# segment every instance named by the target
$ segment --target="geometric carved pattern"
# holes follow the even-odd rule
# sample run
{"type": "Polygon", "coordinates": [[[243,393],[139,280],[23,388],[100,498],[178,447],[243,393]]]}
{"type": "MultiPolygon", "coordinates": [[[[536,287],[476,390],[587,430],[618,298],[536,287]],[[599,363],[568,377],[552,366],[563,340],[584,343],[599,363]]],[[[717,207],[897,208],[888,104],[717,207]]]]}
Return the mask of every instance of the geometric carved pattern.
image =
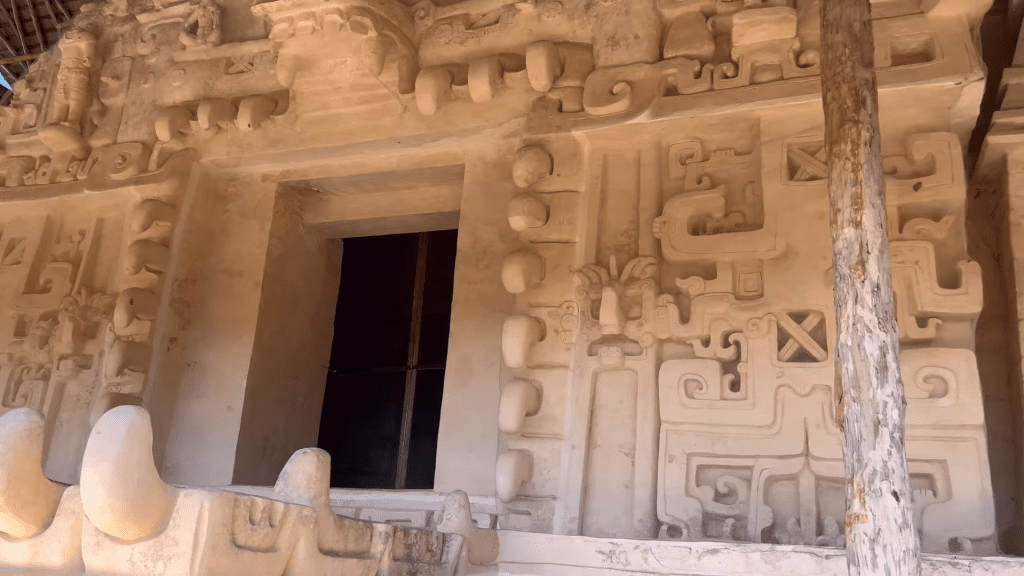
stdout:
{"type": "Polygon", "coordinates": [[[778,359],[782,362],[822,362],[828,357],[824,315],[819,311],[793,312],[775,314],[780,327],[779,336],[779,348],[778,359]]]}
{"type": "Polygon", "coordinates": [[[823,142],[809,143],[787,144],[786,149],[788,180],[794,182],[805,182],[825,180],[828,175],[828,169],[825,163],[825,148],[823,142]]]}

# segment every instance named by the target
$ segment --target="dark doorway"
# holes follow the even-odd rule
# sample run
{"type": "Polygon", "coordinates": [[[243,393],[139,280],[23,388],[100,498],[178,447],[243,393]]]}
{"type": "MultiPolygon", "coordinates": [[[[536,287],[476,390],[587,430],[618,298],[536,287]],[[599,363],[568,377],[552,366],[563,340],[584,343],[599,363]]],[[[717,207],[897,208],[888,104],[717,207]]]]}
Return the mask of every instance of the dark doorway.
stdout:
{"type": "Polygon", "coordinates": [[[432,489],[433,483],[439,421],[450,323],[457,230],[344,239],[340,287],[335,319],[335,331],[321,419],[318,446],[332,454],[331,483],[332,487],[432,489]]]}

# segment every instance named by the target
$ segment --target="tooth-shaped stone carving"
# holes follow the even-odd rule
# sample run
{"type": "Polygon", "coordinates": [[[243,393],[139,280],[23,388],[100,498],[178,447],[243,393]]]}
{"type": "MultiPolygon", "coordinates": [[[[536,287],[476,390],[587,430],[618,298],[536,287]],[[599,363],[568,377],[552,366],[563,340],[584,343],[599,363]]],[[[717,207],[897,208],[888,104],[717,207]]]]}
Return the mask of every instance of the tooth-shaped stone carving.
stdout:
{"type": "Polygon", "coordinates": [[[320,512],[324,510],[330,511],[329,504],[330,476],[330,454],[320,448],[305,448],[297,451],[291,456],[283,468],[274,487],[274,495],[283,501],[308,506],[320,512]]]}
{"type": "Polygon", "coordinates": [[[114,311],[113,321],[116,328],[126,328],[137,318],[145,320],[152,320],[156,317],[159,305],[159,296],[149,291],[139,288],[130,288],[120,293],[114,311]]]}
{"type": "Polygon", "coordinates": [[[144,269],[148,269],[154,272],[163,274],[167,270],[170,259],[170,248],[151,240],[139,240],[128,246],[128,252],[125,262],[125,271],[132,276],[139,273],[144,269]]]}
{"type": "Polygon", "coordinates": [[[171,225],[176,221],[177,215],[177,209],[169,204],[153,199],[148,199],[141,202],[135,211],[131,223],[131,230],[136,233],[141,233],[146,231],[156,223],[160,223],[166,225],[171,225]]]}
{"type": "Polygon", "coordinates": [[[177,491],[163,482],[154,463],[152,451],[153,436],[150,417],[147,411],[137,406],[119,406],[105,413],[96,424],[91,433],[83,456],[81,480],[81,494],[83,510],[91,523],[102,532],[124,541],[135,542],[156,534],[164,525],[172,511],[177,491]]]}
{"type": "Polygon", "coordinates": [[[236,120],[236,126],[243,131],[252,131],[258,128],[266,119],[270,117],[278,105],[277,100],[267,95],[252,95],[241,100],[238,107],[238,114],[236,120]]]}
{"type": "Polygon", "coordinates": [[[553,160],[550,154],[541,147],[532,145],[522,147],[516,153],[513,165],[513,181],[519,188],[528,188],[542,178],[550,176],[553,171],[553,160]]]}
{"type": "Polygon", "coordinates": [[[47,479],[42,471],[42,457],[44,437],[44,421],[42,415],[30,408],[19,408],[0,416],[0,532],[12,538],[23,539],[38,535],[49,526],[57,510],[64,487],[47,479]]]}
{"type": "Polygon", "coordinates": [[[498,498],[503,502],[511,502],[518,497],[523,483],[527,482],[532,478],[533,468],[533,459],[532,454],[524,450],[513,449],[504,451],[498,456],[496,466],[496,490],[498,498]]]}
{"type": "Polygon", "coordinates": [[[517,435],[522,433],[526,417],[536,415],[541,405],[541,393],[537,386],[528,381],[516,379],[506,385],[503,389],[499,405],[499,428],[503,433],[517,435]]]}
{"type": "Polygon", "coordinates": [[[502,351],[506,364],[512,368],[520,368],[526,365],[530,349],[533,345],[542,340],[545,334],[545,328],[540,319],[531,316],[517,315],[506,318],[502,333],[502,351]]]}
{"type": "Polygon", "coordinates": [[[547,205],[533,194],[517,194],[510,202],[508,213],[508,219],[510,227],[517,232],[521,232],[531,228],[538,228],[547,223],[549,216],[549,209],[547,205]]]}
{"type": "Polygon", "coordinates": [[[459,568],[465,568],[469,565],[485,566],[493,564],[497,559],[500,543],[495,530],[476,527],[473,523],[471,506],[467,493],[461,490],[456,490],[447,495],[441,511],[437,526],[438,532],[462,535],[463,541],[459,563],[459,568]]]}
{"type": "Polygon", "coordinates": [[[513,294],[518,294],[522,293],[543,280],[545,274],[543,258],[530,250],[520,250],[507,255],[502,265],[502,282],[507,291],[513,294]]]}

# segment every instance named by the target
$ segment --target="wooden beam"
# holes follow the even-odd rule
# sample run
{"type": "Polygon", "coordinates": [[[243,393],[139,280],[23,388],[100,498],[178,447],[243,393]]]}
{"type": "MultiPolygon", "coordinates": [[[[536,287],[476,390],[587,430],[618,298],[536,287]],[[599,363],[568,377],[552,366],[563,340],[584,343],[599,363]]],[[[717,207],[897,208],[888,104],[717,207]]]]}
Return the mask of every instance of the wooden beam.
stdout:
{"type": "Polygon", "coordinates": [[[58,20],[50,0],[44,0],[45,5],[53,23],[54,29],[59,38],[61,33],[61,29],[62,25],[58,20]]]}
{"type": "MultiPolygon", "coordinates": [[[[10,27],[17,34],[17,26],[3,1],[0,0],[0,11],[10,27]]],[[[2,38],[4,45],[10,49],[12,54],[16,56],[20,53],[14,49],[4,36],[0,33],[0,38],[2,38]]]]}
{"type": "Polygon", "coordinates": [[[395,489],[404,489],[406,484],[412,427],[419,358],[421,332],[429,234],[421,231],[418,236],[417,258],[407,361],[406,379],[399,444],[399,449],[395,485],[395,489]]]}
{"type": "Polygon", "coordinates": [[[18,35],[22,49],[22,54],[27,54],[28,52],[20,17],[18,13],[17,0],[11,0],[11,18],[13,19],[15,30],[18,35]]]}
{"type": "MultiPolygon", "coordinates": [[[[18,57],[19,53],[2,33],[0,33],[0,44],[14,57],[18,57]]],[[[14,28],[14,24],[2,2],[0,2],[0,11],[8,22],[12,29],[14,28]]],[[[8,65],[4,65],[3,67],[10,76],[16,79],[20,76],[14,73],[8,65]]],[[[25,63],[21,63],[22,73],[27,72],[28,67],[25,63]]],[[[13,87],[13,82],[10,83],[13,87]]]]}
{"type": "MultiPolygon", "coordinates": [[[[26,0],[28,6],[31,19],[34,26],[37,39],[39,43],[39,52],[46,50],[47,46],[34,5],[34,0],[26,0]]],[[[11,1],[15,2],[18,0],[13,0],[11,1]]]]}
{"type": "MultiPolygon", "coordinates": [[[[52,0],[53,2],[58,8],[62,14],[65,20],[65,25],[69,24],[72,20],[71,16],[65,8],[61,0],[52,0]]],[[[47,0],[49,5],[50,0],[47,0]]]]}
{"type": "Polygon", "coordinates": [[[16,63],[25,62],[37,59],[41,54],[30,54],[28,55],[21,55],[9,58],[0,59],[0,66],[16,63]]]}
{"type": "Polygon", "coordinates": [[[913,523],[913,504],[904,441],[905,398],[899,363],[899,345],[890,267],[885,191],[878,122],[878,94],[873,59],[874,44],[869,0],[824,0],[820,3],[822,26],[822,80],[825,134],[829,171],[829,190],[838,337],[836,344],[836,384],[842,388],[837,417],[843,432],[845,473],[847,481],[846,547],[850,576],[919,576],[921,572],[919,544],[913,523]]]}

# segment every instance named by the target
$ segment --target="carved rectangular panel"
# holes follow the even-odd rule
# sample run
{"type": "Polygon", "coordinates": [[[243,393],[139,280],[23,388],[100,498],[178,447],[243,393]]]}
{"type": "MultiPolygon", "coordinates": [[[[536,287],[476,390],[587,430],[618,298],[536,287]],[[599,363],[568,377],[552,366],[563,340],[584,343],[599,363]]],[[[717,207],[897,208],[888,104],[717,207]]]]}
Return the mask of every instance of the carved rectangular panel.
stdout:
{"type": "Polygon", "coordinates": [[[610,537],[631,530],[634,470],[636,463],[636,412],[637,374],[630,371],[609,371],[596,374],[588,455],[582,533],[587,536],[610,537]]]}
{"type": "MultiPolygon", "coordinates": [[[[591,175],[592,188],[580,193],[581,214],[591,214],[592,230],[580,233],[591,259],[576,267],[573,301],[558,306],[532,307],[505,332],[503,344],[518,354],[505,356],[520,381],[540,382],[541,371],[570,358],[565,396],[530,398],[542,407],[526,404],[519,383],[502,402],[524,416],[520,439],[507,429],[510,467],[498,469],[499,482],[520,482],[501,516],[522,529],[585,535],[693,540],[706,539],[844,547],[845,487],[840,432],[836,424],[835,341],[828,200],[822,136],[803,132],[766,137],[738,120],[731,146],[709,127],[701,139],[663,130],[661,186],[646,187],[633,170],[646,160],[597,152],[601,173],[591,175]],[[526,434],[533,416],[561,443],[561,459],[555,465],[551,448],[526,434]],[[649,224],[655,240],[648,245],[620,231],[644,230],[649,224]],[[539,483],[552,487],[554,494],[538,491],[539,483]],[[561,407],[563,427],[554,426],[561,407]]],[[[953,134],[923,133],[887,147],[886,168],[891,267],[902,350],[900,357],[907,400],[907,447],[918,529],[927,552],[994,551],[995,535],[981,393],[972,333],[982,302],[980,267],[968,259],[963,228],[965,187],[959,142],[953,134]]]]}

